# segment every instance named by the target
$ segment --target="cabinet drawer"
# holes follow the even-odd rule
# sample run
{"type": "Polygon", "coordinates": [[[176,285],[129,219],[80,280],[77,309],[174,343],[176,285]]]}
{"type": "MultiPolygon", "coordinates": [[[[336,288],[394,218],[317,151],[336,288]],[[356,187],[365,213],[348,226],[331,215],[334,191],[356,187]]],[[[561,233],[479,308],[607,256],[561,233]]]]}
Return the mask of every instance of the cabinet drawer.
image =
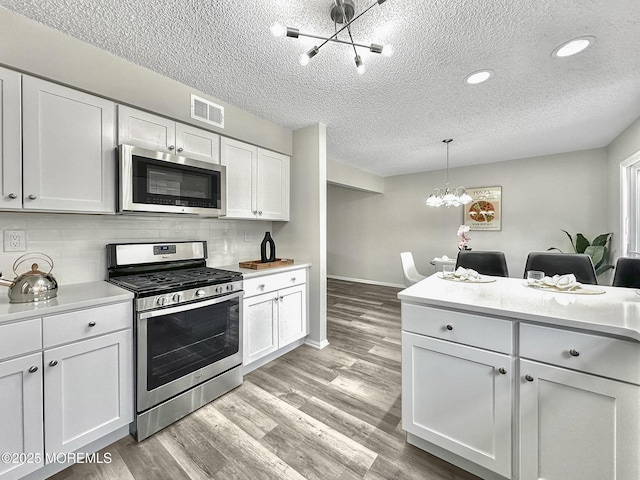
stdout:
{"type": "Polygon", "coordinates": [[[520,327],[520,356],[526,358],[571,369],[577,370],[640,385],[640,343],[560,329],[522,323],[520,327]]]}
{"type": "Polygon", "coordinates": [[[402,330],[486,349],[510,354],[512,350],[512,322],[508,320],[503,320],[477,315],[446,310],[437,308],[414,305],[402,303],[402,330]]]}
{"type": "Polygon", "coordinates": [[[15,323],[0,325],[0,360],[33,351],[40,350],[42,345],[41,318],[24,321],[15,323]]]}
{"type": "Polygon", "coordinates": [[[307,273],[305,268],[295,270],[290,270],[285,272],[268,274],[258,277],[248,279],[243,281],[243,288],[245,292],[245,297],[249,297],[255,295],[273,291],[292,286],[306,283],[307,273]]]}
{"type": "Polygon", "coordinates": [[[101,307],[71,312],[43,318],[43,338],[44,348],[100,335],[110,332],[132,327],[132,303],[119,303],[101,307]]]}

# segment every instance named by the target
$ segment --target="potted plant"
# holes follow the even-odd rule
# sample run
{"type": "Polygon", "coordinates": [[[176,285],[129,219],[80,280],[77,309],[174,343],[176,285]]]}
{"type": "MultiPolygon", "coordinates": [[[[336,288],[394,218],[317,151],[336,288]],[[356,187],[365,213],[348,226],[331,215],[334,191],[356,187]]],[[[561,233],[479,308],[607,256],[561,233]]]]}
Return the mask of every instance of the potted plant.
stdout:
{"type": "MultiPolygon", "coordinates": [[[[615,267],[612,265],[604,264],[607,256],[607,244],[608,244],[613,233],[607,233],[599,235],[590,243],[582,233],[577,233],[575,241],[569,232],[562,230],[569,238],[570,241],[575,253],[583,253],[588,255],[591,257],[597,276],[615,267]]],[[[547,250],[557,250],[561,252],[563,251],[556,247],[551,247],[547,250]]]]}

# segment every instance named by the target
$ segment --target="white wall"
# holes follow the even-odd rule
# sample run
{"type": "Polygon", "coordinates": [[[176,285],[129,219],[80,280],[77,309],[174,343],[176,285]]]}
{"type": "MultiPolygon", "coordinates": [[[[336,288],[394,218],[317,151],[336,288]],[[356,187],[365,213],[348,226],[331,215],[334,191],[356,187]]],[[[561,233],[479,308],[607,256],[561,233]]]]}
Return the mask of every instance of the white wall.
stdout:
{"type": "Polygon", "coordinates": [[[327,162],[327,183],[343,186],[355,189],[380,193],[384,193],[384,178],[342,163],[329,159],[327,162]]]}
{"type": "MultiPolygon", "coordinates": [[[[608,163],[605,149],[596,149],[478,166],[450,169],[451,186],[463,185],[467,187],[502,186],[502,231],[492,232],[472,231],[470,246],[476,250],[500,250],[505,252],[511,277],[522,277],[527,254],[532,251],[543,251],[552,245],[571,252],[569,241],[561,230],[584,233],[589,239],[610,230],[608,199],[608,163]]],[[[328,185],[328,258],[327,269],[329,275],[399,285],[403,284],[399,252],[412,250],[419,271],[426,274],[435,272],[428,260],[441,255],[456,256],[458,243],[457,230],[462,221],[462,208],[426,207],[424,202],[433,188],[445,184],[445,170],[385,178],[384,195],[352,190],[332,185],[328,185]]]]}
{"type": "Polygon", "coordinates": [[[326,148],[326,124],[316,124],[293,132],[293,155],[291,159],[291,197],[290,222],[273,222],[273,236],[279,252],[288,252],[285,256],[300,261],[309,261],[312,265],[308,278],[309,300],[309,334],[306,343],[317,348],[324,348],[328,343],[326,337],[326,275],[327,236],[326,229],[327,201],[326,196],[327,169],[326,148]]]}
{"type": "MultiPolygon", "coordinates": [[[[237,266],[239,261],[260,259],[260,244],[265,232],[272,229],[272,222],[213,219],[203,219],[192,217],[163,216],[95,215],[69,214],[18,213],[0,212],[0,231],[18,229],[27,230],[28,252],[43,252],[52,257],[55,264],[53,273],[60,285],[104,280],[106,276],[106,243],[181,241],[185,240],[206,240],[208,244],[208,265],[213,267],[227,265],[237,266]]],[[[8,279],[14,278],[12,267],[15,260],[26,252],[3,252],[0,247],[0,269],[8,279]]],[[[30,263],[24,263],[17,273],[23,273],[29,269],[30,263]]]]}

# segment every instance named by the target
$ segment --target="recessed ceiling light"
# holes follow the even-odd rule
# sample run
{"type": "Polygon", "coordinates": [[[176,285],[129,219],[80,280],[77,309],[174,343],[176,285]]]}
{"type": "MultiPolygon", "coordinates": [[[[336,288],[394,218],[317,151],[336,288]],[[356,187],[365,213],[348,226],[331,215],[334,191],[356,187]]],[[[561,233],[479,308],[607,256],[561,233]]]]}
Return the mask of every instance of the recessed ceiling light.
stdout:
{"type": "Polygon", "coordinates": [[[583,36],[569,41],[561,45],[552,52],[552,57],[557,58],[562,58],[574,55],[579,53],[583,51],[595,42],[595,37],[591,36],[583,36]]]}
{"type": "Polygon", "coordinates": [[[472,73],[465,78],[465,82],[472,85],[478,84],[484,82],[493,76],[494,72],[491,70],[481,70],[472,73]]]}

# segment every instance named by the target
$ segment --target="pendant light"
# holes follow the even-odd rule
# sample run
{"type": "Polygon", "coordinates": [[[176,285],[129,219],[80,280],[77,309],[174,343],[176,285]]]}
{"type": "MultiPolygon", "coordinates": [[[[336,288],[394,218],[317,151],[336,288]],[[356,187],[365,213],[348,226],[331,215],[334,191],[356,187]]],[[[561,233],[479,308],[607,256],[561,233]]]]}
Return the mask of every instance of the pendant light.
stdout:
{"type": "Polygon", "coordinates": [[[447,207],[464,205],[472,201],[472,198],[466,193],[466,189],[462,186],[452,189],[450,188],[449,177],[449,145],[454,139],[444,139],[443,141],[446,145],[446,158],[447,162],[446,169],[446,183],[444,188],[435,187],[426,201],[426,205],[429,206],[438,207],[443,205],[447,207]]]}

